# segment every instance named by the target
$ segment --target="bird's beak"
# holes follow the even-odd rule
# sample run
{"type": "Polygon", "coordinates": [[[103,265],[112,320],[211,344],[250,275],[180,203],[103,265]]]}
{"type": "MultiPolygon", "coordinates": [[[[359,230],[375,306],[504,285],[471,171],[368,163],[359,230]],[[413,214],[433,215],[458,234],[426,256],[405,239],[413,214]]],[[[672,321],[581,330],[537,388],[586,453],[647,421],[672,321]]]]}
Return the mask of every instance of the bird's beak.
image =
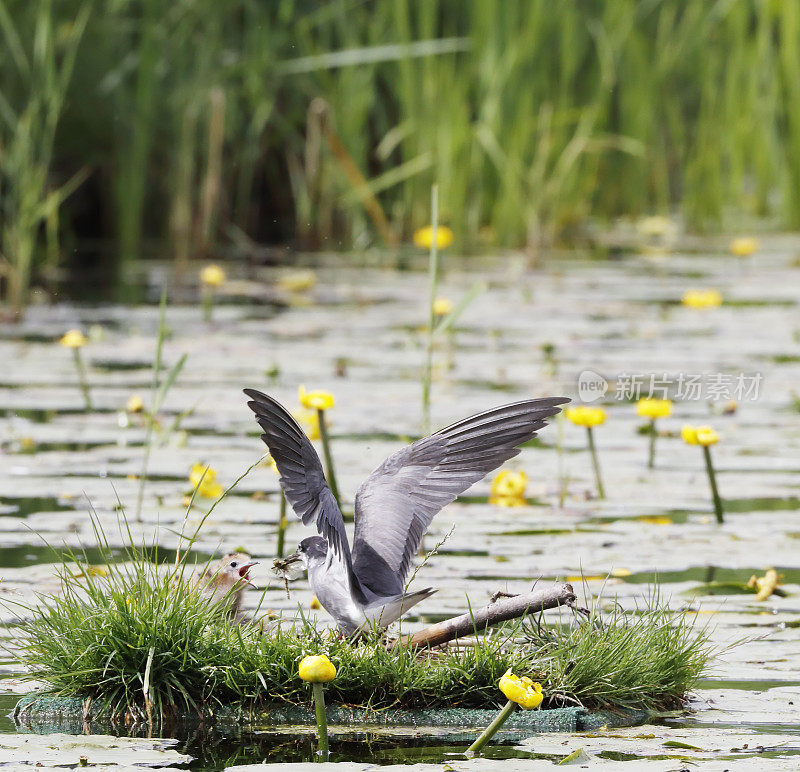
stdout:
{"type": "Polygon", "coordinates": [[[258,565],[258,561],[252,561],[240,567],[238,572],[241,579],[254,588],[256,587],[250,579],[248,574],[251,567],[258,565]]]}
{"type": "Polygon", "coordinates": [[[303,568],[303,560],[299,551],[283,559],[277,559],[273,561],[273,572],[285,579],[290,580],[298,578],[302,572],[303,568]]]}

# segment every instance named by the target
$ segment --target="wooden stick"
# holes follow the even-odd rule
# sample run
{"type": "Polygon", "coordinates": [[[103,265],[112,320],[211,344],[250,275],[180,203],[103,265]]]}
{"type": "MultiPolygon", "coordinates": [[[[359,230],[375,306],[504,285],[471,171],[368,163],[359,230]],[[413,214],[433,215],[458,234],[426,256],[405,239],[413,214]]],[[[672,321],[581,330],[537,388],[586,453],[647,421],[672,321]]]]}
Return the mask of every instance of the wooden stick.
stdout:
{"type": "Polygon", "coordinates": [[[563,583],[537,588],[528,593],[498,600],[471,613],[464,614],[432,625],[414,634],[401,636],[394,645],[416,648],[437,646],[465,635],[473,634],[501,622],[564,605],[574,604],[575,597],[572,585],[563,583]]]}

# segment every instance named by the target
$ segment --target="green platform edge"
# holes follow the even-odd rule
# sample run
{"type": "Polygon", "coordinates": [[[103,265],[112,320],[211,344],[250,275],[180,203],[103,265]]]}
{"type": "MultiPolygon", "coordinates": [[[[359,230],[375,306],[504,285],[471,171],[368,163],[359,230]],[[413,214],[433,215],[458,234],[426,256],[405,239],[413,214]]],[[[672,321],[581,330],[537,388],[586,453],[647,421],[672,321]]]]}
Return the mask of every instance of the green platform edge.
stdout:
{"type": "MultiPolygon", "coordinates": [[[[379,711],[330,704],[327,711],[329,726],[357,728],[361,731],[377,730],[384,733],[394,728],[448,728],[474,732],[488,725],[497,713],[496,709],[453,708],[379,711]]],[[[88,715],[84,717],[84,700],[78,697],[61,697],[43,693],[28,695],[19,700],[13,712],[14,721],[22,728],[35,733],[49,733],[53,732],[82,733],[88,728],[92,731],[107,731],[115,728],[110,719],[102,717],[102,703],[95,702],[88,715]]],[[[578,706],[543,710],[515,711],[503,727],[503,734],[524,737],[529,733],[594,731],[603,727],[611,728],[633,726],[645,723],[652,714],[641,710],[606,710],[588,711],[578,706]]],[[[251,711],[237,706],[224,706],[216,709],[203,720],[204,724],[223,730],[276,728],[284,726],[316,726],[312,708],[298,705],[277,704],[251,711]]],[[[199,723],[197,716],[186,715],[186,723],[199,723]]]]}

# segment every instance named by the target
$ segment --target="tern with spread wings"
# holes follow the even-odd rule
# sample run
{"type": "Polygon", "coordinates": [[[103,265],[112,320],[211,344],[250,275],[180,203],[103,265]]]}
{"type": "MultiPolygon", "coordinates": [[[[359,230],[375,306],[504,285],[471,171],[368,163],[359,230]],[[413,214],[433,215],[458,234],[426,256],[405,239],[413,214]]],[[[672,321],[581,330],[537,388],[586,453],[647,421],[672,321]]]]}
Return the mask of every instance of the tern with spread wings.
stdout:
{"type": "Polygon", "coordinates": [[[377,467],[360,487],[355,499],[354,536],[351,548],[345,529],[343,517],[324,475],[321,461],[308,438],[288,411],[274,399],[256,390],[243,390],[263,432],[262,437],[280,473],[280,485],[289,504],[305,525],[314,523],[320,536],[307,537],[284,563],[301,562],[308,572],[311,589],[343,633],[350,635],[372,624],[385,628],[413,606],[437,591],[432,588],[406,593],[406,581],[410,564],[434,516],[473,484],[520,452],[518,447],[535,436],[569,399],[561,397],[526,400],[498,407],[459,421],[398,451],[377,467]]]}

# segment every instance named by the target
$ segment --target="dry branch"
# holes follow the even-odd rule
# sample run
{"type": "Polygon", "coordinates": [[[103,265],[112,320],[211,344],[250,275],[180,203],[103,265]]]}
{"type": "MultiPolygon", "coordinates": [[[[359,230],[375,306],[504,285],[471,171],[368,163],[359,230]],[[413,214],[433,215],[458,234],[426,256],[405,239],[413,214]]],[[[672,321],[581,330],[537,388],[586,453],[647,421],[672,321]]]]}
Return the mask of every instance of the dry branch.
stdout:
{"type": "Polygon", "coordinates": [[[573,588],[569,583],[561,583],[537,588],[528,593],[498,600],[473,612],[461,615],[430,626],[414,634],[401,636],[395,645],[417,648],[437,646],[465,635],[473,634],[501,622],[565,605],[572,605],[575,600],[573,588]]]}

